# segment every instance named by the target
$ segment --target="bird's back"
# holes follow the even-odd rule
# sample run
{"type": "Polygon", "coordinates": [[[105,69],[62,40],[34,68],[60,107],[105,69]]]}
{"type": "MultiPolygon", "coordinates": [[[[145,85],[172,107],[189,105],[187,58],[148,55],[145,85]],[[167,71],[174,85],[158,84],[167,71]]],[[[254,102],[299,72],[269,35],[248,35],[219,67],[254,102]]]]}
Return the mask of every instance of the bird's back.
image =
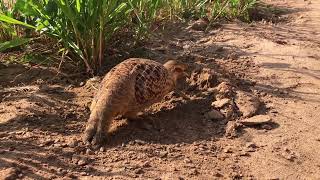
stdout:
{"type": "MultiPolygon", "coordinates": [[[[119,112],[131,110],[135,109],[139,110],[161,100],[166,93],[170,92],[172,84],[169,75],[167,71],[162,64],[151,60],[138,58],[131,58],[124,61],[116,66],[110,70],[104,78],[101,83],[98,91],[95,97],[95,101],[99,98],[106,98],[106,100],[110,101],[109,104],[117,104],[117,107],[123,107],[124,109],[119,112]]],[[[92,109],[95,104],[93,101],[92,109]]]]}

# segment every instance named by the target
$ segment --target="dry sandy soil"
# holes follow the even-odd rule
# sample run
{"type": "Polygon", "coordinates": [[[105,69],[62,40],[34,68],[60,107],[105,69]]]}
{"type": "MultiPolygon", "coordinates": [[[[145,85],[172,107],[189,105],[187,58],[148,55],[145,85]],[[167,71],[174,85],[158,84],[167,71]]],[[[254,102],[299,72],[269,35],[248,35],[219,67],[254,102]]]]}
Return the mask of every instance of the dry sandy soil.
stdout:
{"type": "Polygon", "coordinates": [[[187,98],[171,93],[160,103],[145,111],[145,121],[128,122],[124,119],[114,121],[110,139],[104,147],[97,150],[91,149],[80,142],[82,132],[89,114],[89,106],[99,80],[95,78],[88,80],[63,76],[55,76],[55,72],[45,67],[32,67],[18,64],[0,65],[0,179],[163,179],[320,179],[320,16],[320,0],[276,0],[264,2],[271,5],[272,12],[266,15],[263,20],[249,24],[238,22],[216,25],[207,32],[193,30],[179,24],[167,26],[166,31],[159,33],[153,42],[144,46],[143,50],[148,57],[162,62],[169,57],[175,57],[192,65],[192,74],[183,88],[187,98]],[[257,117],[257,113],[272,120],[252,125],[240,122],[251,116],[257,117]],[[220,118],[217,110],[225,116],[220,118]]]}

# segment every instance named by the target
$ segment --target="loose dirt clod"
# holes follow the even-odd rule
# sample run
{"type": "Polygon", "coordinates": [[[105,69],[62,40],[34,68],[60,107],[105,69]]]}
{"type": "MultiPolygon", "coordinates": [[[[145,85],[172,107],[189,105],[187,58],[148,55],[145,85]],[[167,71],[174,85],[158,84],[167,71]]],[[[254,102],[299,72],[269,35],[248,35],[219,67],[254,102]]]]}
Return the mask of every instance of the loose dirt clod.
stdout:
{"type": "Polygon", "coordinates": [[[231,100],[227,98],[222,98],[224,99],[221,99],[214,101],[211,105],[216,108],[221,108],[227,105],[231,102],[231,100]]]}
{"type": "Polygon", "coordinates": [[[234,121],[229,121],[226,126],[225,132],[225,136],[230,137],[237,137],[238,133],[238,130],[237,130],[240,125],[238,125],[240,124],[234,121]]]}
{"type": "Polygon", "coordinates": [[[259,108],[261,103],[258,98],[248,93],[241,91],[237,91],[237,93],[235,101],[236,104],[239,109],[239,110],[242,114],[243,117],[250,117],[256,114],[259,108]]]}
{"type": "Polygon", "coordinates": [[[194,89],[199,88],[197,89],[203,90],[215,87],[218,83],[217,77],[215,73],[212,69],[206,68],[202,68],[202,69],[192,72],[191,76],[189,79],[190,89],[194,89]]]}
{"type": "Polygon", "coordinates": [[[220,111],[213,109],[206,114],[206,118],[212,120],[220,120],[224,119],[224,116],[220,111]]]}
{"type": "Polygon", "coordinates": [[[245,119],[238,121],[240,123],[244,125],[249,126],[259,125],[267,123],[271,121],[271,117],[267,115],[256,115],[258,116],[254,116],[250,118],[245,119]]]}

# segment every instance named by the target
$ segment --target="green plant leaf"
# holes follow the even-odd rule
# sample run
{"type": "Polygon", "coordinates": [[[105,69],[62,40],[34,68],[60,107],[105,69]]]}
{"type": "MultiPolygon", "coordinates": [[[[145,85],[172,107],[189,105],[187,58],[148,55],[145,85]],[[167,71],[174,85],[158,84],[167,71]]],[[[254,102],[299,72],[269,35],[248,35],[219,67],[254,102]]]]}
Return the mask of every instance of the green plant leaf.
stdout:
{"type": "Polygon", "coordinates": [[[23,22],[17,20],[13,18],[9,17],[5,15],[0,14],[0,21],[6,22],[11,24],[15,24],[22,25],[26,27],[28,27],[33,29],[37,28],[36,27],[23,22]]]}
{"type": "Polygon", "coordinates": [[[33,39],[31,38],[17,38],[10,41],[8,41],[1,43],[0,44],[0,52],[4,51],[11,48],[17,47],[21,45],[25,44],[31,41],[33,39]]]}

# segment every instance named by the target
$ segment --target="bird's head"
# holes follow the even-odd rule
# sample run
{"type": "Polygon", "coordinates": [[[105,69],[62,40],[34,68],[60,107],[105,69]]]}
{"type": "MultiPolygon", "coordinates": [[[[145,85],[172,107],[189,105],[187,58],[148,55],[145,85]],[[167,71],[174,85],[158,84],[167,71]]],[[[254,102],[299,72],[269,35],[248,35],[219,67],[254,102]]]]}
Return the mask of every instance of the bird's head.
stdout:
{"type": "Polygon", "coordinates": [[[190,75],[186,72],[188,68],[188,65],[185,63],[180,62],[175,60],[168,60],[164,65],[164,66],[168,71],[173,80],[175,85],[176,85],[179,79],[184,78],[190,75]]]}

